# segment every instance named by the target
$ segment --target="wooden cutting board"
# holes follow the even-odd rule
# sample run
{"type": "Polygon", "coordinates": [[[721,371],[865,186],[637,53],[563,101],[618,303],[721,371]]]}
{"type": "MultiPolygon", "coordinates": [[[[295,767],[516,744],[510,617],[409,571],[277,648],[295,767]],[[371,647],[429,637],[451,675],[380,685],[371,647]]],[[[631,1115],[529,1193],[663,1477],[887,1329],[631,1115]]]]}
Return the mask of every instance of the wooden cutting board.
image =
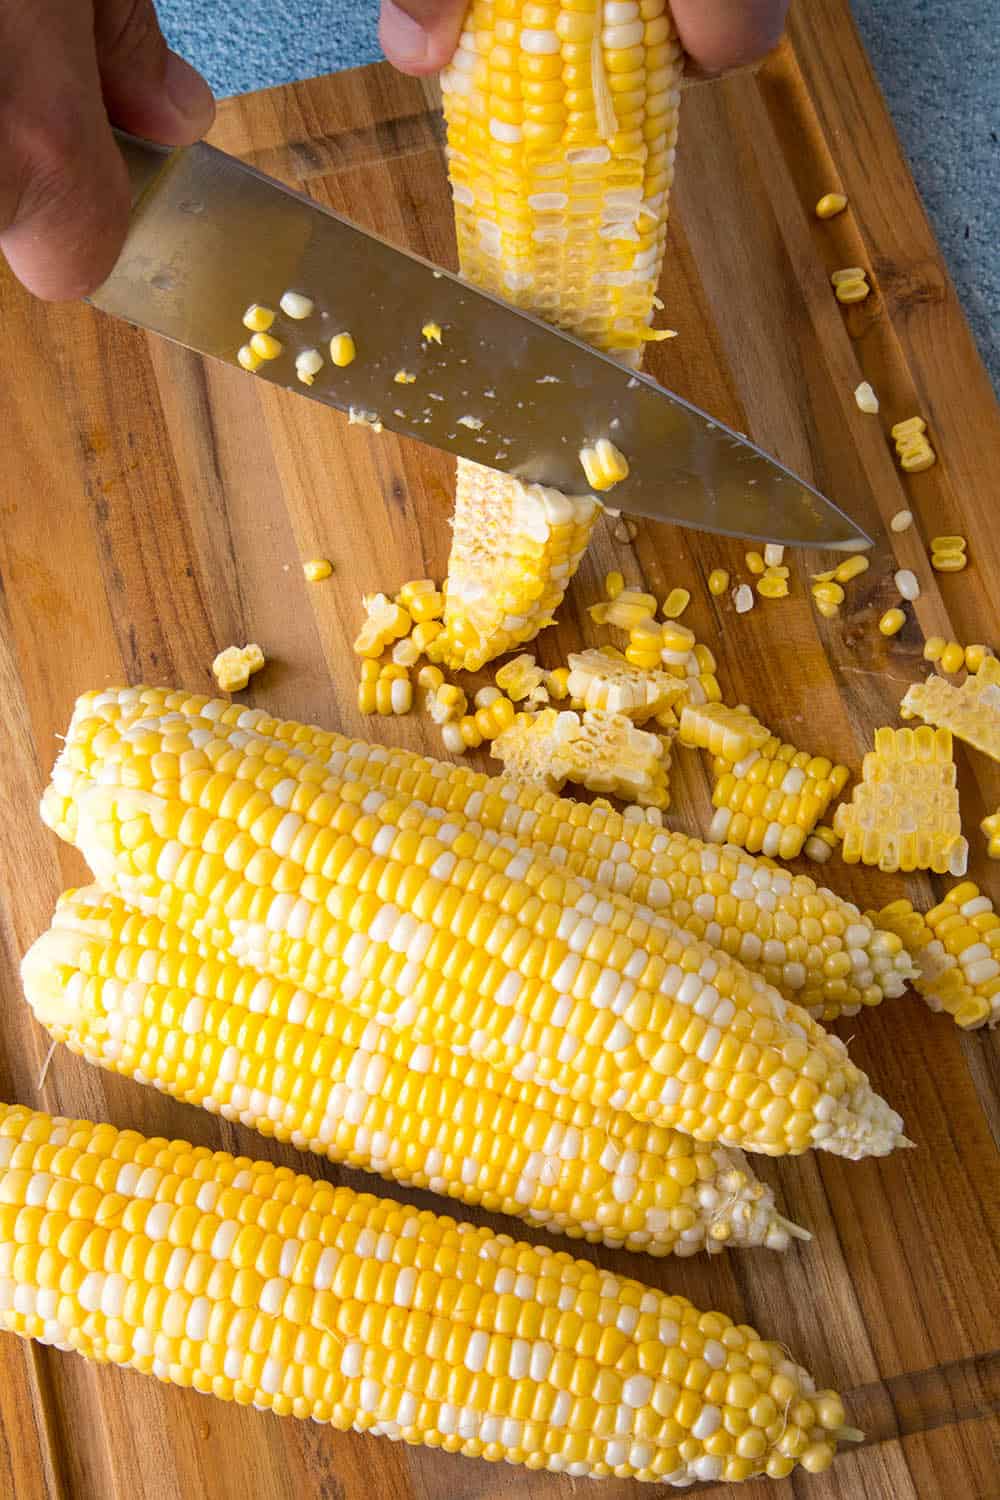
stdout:
{"type": "MultiPolygon", "coordinates": [[[[876,725],[893,722],[903,686],[920,674],[924,632],[998,644],[1000,418],[844,0],[799,0],[788,41],[759,74],[688,92],[663,297],[677,340],[653,350],[653,372],[814,479],[880,539],[871,572],[851,586],[841,620],[818,620],[805,585],[820,556],[794,559],[794,596],[737,618],[728,599],[710,600],[704,580],[715,565],[741,575],[742,547],[645,523],[630,547],[603,527],[541,655],[552,666],[590,634],[585,612],[610,565],[663,596],[676,583],[693,590],[688,620],[720,656],[723,688],[801,746],[859,764],[876,725]],[[894,542],[898,565],[915,569],[924,589],[902,635],[886,643],[874,626],[894,595],[885,526],[905,506],[918,524],[894,542]],[[891,423],[918,412],[926,417],[939,464],[912,479],[897,470],[886,434],[891,423]],[[924,539],[941,530],[967,534],[972,566],[953,578],[930,572],[924,539]],[[870,267],[873,296],[846,311],[830,295],[829,272],[852,262],[870,267]],[[851,211],[826,224],[811,216],[816,198],[834,187],[849,194],[851,211]],[[863,377],[880,393],[880,417],[862,415],[852,393],[863,377]]],[[[284,1160],[370,1189],[372,1180],[333,1170],[57,1052],[40,1083],[47,1042],[18,995],[17,960],[48,920],[58,890],[83,878],[80,862],[40,825],[35,806],[77,692],[123,679],[210,689],[209,662],[222,645],[258,639],[270,660],[248,696],[286,714],[437,752],[437,734],[420,719],[362,722],[355,707],[356,662],[350,651],[364,591],[443,571],[448,541],[450,465],[426,449],[351,427],[333,413],[126,329],[82,307],[43,308],[5,278],[0,281],[5,367],[0,396],[4,459],[0,489],[0,1098],[284,1160]],[[337,573],[318,587],[303,583],[300,562],[329,554],[337,573]]],[[[762,1252],[671,1264],[593,1250],[592,1259],[686,1294],[784,1340],[824,1383],[840,1386],[869,1441],[821,1477],[747,1486],[748,1499],[785,1493],[820,1500],[968,1500],[1000,1494],[996,1415],[1000,1397],[996,1039],[965,1035],[909,997],[839,1027],[881,1090],[902,1112],[918,1150],[857,1165],[819,1156],[762,1165],[785,1210],[815,1235],[782,1258],[762,1252]]],[[[25,1500],[473,1500],[569,1500],[575,1482],[403,1447],[241,1409],[0,1336],[0,1495],[25,1500]]],[[[380,66],[223,103],[213,140],[392,239],[450,266],[455,252],[434,91],[380,66]]],[[[975,876],[1000,895],[975,825],[1000,802],[1000,767],[961,755],[962,796],[975,876]]],[[[685,754],[676,774],[675,821],[693,831],[706,825],[706,765],[685,754]]],[[[829,880],[864,905],[900,894],[902,883],[833,864],[829,880]]],[[[605,1500],[636,1500],[638,1485],[605,1481],[605,1500]]]]}

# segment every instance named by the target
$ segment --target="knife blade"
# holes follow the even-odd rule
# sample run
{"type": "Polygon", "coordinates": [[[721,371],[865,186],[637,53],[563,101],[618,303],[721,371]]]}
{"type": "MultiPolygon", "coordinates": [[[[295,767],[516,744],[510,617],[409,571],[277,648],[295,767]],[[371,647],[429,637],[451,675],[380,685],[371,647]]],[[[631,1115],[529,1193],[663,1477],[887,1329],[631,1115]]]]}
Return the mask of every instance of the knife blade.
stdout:
{"type": "Polygon", "coordinates": [[[631,472],[603,499],[618,510],[721,534],[812,547],[854,551],[872,544],[863,531],[831,502],[749,441],[650,379],[415,255],[402,251],[236,159],[203,143],[177,151],[116,133],[130,172],[134,204],[126,243],[113,273],[90,299],[94,307],[231,365],[247,335],[241,319],[250,302],[274,307],[288,288],[309,296],[316,311],[304,322],[280,316],[272,329],[285,348],[254,376],[457,455],[567,493],[587,493],[579,449],[607,436],[627,457],[631,472]],[[351,331],[358,357],[344,369],[331,365],[327,347],[331,336],[351,331]],[[316,346],[326,361],[310,387],[296,380],[295,355],[316,346]],[[440,345],[421,334],[428,321],[442,327],[440,345]],[[399,370],[416,377],[410,384],[395,382],[399,370]]]}

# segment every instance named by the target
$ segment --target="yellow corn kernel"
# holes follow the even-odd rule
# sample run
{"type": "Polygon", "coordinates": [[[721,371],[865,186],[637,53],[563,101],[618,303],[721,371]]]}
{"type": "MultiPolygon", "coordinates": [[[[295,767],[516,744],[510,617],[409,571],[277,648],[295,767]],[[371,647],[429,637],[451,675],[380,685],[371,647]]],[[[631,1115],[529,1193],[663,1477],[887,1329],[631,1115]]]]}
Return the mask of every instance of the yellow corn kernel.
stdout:
{"type": "Polygon", "coordinates": [[[922,443],[906,450],[900,455],[900,467],[907,472],[922,472],[933,466],[936,461],[936,455],[928,443],[922,443]]]}
{"type": "Polygon", "coordinates": [[[417,662],[421,654],[421,650],[412,634],[395,642],[392,648],[391,657],[393,664],[401,666],[406,669],[413,667],[417,662]]]}
{"type": "Polygon", "coordinates": [[[769,570],[757,582],[757,594],[763,598],[774,599],[783,598],[789,596],[789,585],[787,579],[780,577],[775,571],[769,570]]]}
{"type": "Polygon", "coordinates": [[[253,333],[263,333],[268,331],[272,325],[276,315],[274,310],[260,304],[250,304],[243,316],[242,321],[245,327],[253,333]]]}
{"type": "Polygon", "coordinates": [[[815,602],[815,607],[818,613],[824,618],[831,619],[838,617],[840,612],[837,604],[825,600],[817,599],[815,602]]]}
{"type": "Polygon", "coordinates": [[[435,723],[442,725],[459,720],[466,714],[468,704],[465,692],[455,684],[443,682],[428,696],[427,706],[431,717],[435,723]]]}
{"type": "Polygon", "coordinates": [[[745,563],[749,572],[754,575],[760,575],[764,573],[765,569],[765,564],[764,559],[760,553],[756,551],[748,551],[745,555],[745,563]]]}
{"type": "Polygon", "coordinates": [[[833,579],[840,584],[847,583],[868,570],[871,562],[867,556],[860,554],[854,554],[843,561],[833,572],[833,579]]]}
{"type": "Polygon", "coordinates": [[[621,572],[615,570],[608,573],[605,578],[605,593],[606,597],[609,601],[613,601],[620,595],[624,588],[624,579],[621,572]]]}
{"type": "Polygon", "coordinates": [[[330,340],[329,349],[331,360],[334,365],[342,368],[351,364],[356,356],[356,348],[354,340],[351,334],[347,332],[340,332],[330,340]]]}
{"type": "Polygon", "coordinates": [[[522,653],[507,663],[496,672],[494,680],[498,689],[516,703],[531,699],[544,687],[545,673],[531,653],[522,653]]]}
{"type": "Polygon", "coordinates": [[[314,558],[303,563],[303,572],[305,579],[309,582],[317,582],[322,581],[331,576],[333,569],[332,563],[327,558],[314,558]]]}
{"type": "Polygon", "coordinates": [[[253,335],[250,340],[250,347],[254,354],[262,361],[270,361],[278,358],[283,352],[283,344],[274,336],[264,331],[253,335]]]}
{"type": "Polygon", "coordinates": [[[421,333],[423,338],[429,342],[433,342],[438,344],[442,344],[442,328],[437,322],[429,321],[422,326],[421,333]]]}
{"type": "Polygon", "coordinates": [[[428,663],[419,670],[417,677],[418,685],[427,690],[434,691],[444,684],[444,675],[439,667],[428,663]]]}
{"type": "Polygon", "coordinates": [[[881,617],[878,623],[879,630],[882,635],[888,637],[897,634],[904,626],[906,617],[902,609],[894,607],[886,611],[881,617]]]}
{"type": "Polygon", "coordinates": [[[688,590],[677,586],[669,594],[664,602],[662,612],[665,619],[677,619],[683,614],[690,602],[691,596],[688,590]]]}
{"type": "MultiPolygon", "coordinates": [[[[847,270],[833,274],[832,279],[837,300],[844,304],[850,304],[857,303],[866,299],[870,293],[871,289],[865,273],[858,275],[852,275],[847,270]]],[[[848,268],[852,271],[856,268],[848,268]]]]}
{"type": "Polygon", "coordinates": [[[243,344],[237,352],[237,360],[242,368],[252,373],[257,371],[263,362],[261,358],[249,344],[243,344]]]}
{"type": "Polygon", "coordinates": [[[847,197],[839,192],[830,192],[821,196],[815,206],[815,214],[817,218],[824,220],[832,218],[845,210],[848,203],[847,197]]]}
{"type": "Polygon", "coordinates": [[[896,423],[891,429],[891,436],[895,442],[905,441],[910,438],[924,434],[926,430],[926,423],[920,416],[914,416],[896,423]]]}
{"type": "Polygon", "coordinates": [[[931,550],[944,553],[955,552],[965,552],[967,547],[966,538],[960,535],[939,535],[932,538],[930,544],[931,550]]]}
{"type": "Polygon", "coordinates": [[[474,717],[477,730],[483,740],[493,740],[512,725],[516,716],[516,710],[511,700],[498,693],[496,698],[485,704],[478,704],[474,717]]]}
{"type": "Polygon", "coordinates": [[[251,643],[241,648],[234,646],[225,649],[216,656],[212,664],[212,672],[221,690],[228,693],[242,692],[248,685],[249,677],[263,668],[265,664],[264,654],[259,644],[251,643]]]}
{"type": "Polygon", "coordinates": [[[729,586],[730,576],[726,569],[713,569],[709,575],[708,580],[708,587],[711,594],[716,597],[723,595],[729,586]]]}
{"type": "Polygon", "coordinates": [[[410,638],[416,647],[419,654],[425,654],[442,633],[444,628],[442,621],[436,618],[432,618],[420,622],[414,626],[410,638]]]}
{"type": "Polygon", "coordinates": [[[569,667],[563,667],[551,670],[545,674],[544,683],[551,698],[558,701],[568,697],[569,667]]]}
{"type": "Polygon", "coordinates": [[[805,857],[816,863],[827,863],[841,841],[835,830],[827,825],[818,825],[806,841],[802,851],[805,857]]]}
{"type": "Polygon", "coordinates": [[[828,605],[839,606],[843,601],[845,596],[843,587],[839,583],[832,581],[814,583],[811,591],[814,599],[818,602],[828,605]]]}
{"type": "Polygon", "coordinates": [[[378,657],[394,641],[408,634],[413,622],[407,610],[382,594],[362,597],[366,618],[353,646],[355,653],[365,657],[378,657]]]}
{"type": "Polygon", "coordinates": [[[932,567],[939,572],[956,572],[964,570],[967,564],[967,555],[963,552],[933,552],[931,556],[932,567]]]}
{"type": "Polygon", "coordinates": [[[662,626],[660,631],[662,652],[667,653],[666,661],[672,656],[678,656],[693,652],[696,645],[694,633],[678,621],[668,620],[662,626]]]}
{"type": "Polygon", "coordinates": [[[939,661],[948,643],[944,637],[933,636],[926,639],[923,651],[923,659],[933,662],[939,661]]]}
{"type": "Polygon", "coordinates": [[[623,453],[606,438],[600,438],[591,446],[585,446],[580,450],[579,457],[588,484],[591,488],[600,492],[607,491],[629,475],[629,464],[623,453]]]}
{"type": "Polygon", "coordinates": [[[973,673],[978,672],[986,658],[993,655],[991,648],[983,644],[977,643],[965,646],[965,664],[967,671],[973,673]]]}
{"type": "Polygon", "coordinates": [[[938,661],[939,669],[949,675],[957,673],[962,670],[965,665],[965,649],[958,641],[950,641],[945,646],[938,661]]]}
{"type": "Polygon", "coordinates": [[[1000,810],[983,818],[980,824],[981,831],[986,835],[988,841],[987,848],[987,854],[990,859],[1000,860],[1000,810]]]}
{"type": "Polygon", "coordinates": [[[599,607],[603,612],[603,622],[629,631],[648,622],[651,629],[656,628],[653,623],[653,617],[658,607],[658,602],[652,594],[626,588],[619,592],[615,599],[599,607]]]}

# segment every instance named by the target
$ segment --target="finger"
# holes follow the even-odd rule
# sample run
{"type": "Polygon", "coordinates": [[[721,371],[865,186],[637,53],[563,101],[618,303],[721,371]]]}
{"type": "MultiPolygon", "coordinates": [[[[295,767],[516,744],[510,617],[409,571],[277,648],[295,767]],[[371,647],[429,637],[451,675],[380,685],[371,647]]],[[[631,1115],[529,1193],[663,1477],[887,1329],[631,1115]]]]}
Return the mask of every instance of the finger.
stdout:
{"type": "Polygon", "coordinates": [[[156,17],[153,0],[95,0],[95,37],[98,65],[107,111],[115,124],[137,135],[170,144],[186,145],[200,138],[211,126],[215,109],[212,92],[200,74],[167,46],[156,17]]]}
{"type": "Polygon", "coordinates": [[[10,88],[0,102],[0,248],[16,276],[31,291],[47,299],[76,299],[94,290],[108,275],[120,250],[128,220],[129,202],[127,175],[108,126],[95,55],[91,6],[79,3],[67,6],[60,0],[38,0],[32,7],[19,7],[6,17],[5,46],[17,65],[10,88]]]}
{"type": "Polygon", "coordinates": [[[680,39],[690,58],[700,67],[709,72],[717,72],[745,65],[761,57],[775,45],[780,38],[788,6],[788,0],[671,0],[671,6],[680,39]]]}
{"type": "Polygon", "coordinates": [[[456,46],[467,7],[467,0],[382,0],[379,28],[379,40],[388,59],[403,72],[419,75],[437,72],[450,61],[456,46]]]}

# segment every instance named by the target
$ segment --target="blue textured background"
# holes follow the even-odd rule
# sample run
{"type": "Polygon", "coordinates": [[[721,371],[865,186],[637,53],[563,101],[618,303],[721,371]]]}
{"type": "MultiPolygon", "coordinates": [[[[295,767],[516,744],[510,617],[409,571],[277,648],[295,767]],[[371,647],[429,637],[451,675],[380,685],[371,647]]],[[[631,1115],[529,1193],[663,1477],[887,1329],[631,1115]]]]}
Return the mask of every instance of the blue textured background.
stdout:
{"type": "MultiPolygon", "coordinates": [[[[1000,382],[1000,0],[853,0],[856,16],[960,296],[996,385],[1000,382]]],[[[219,95],[244,92],[377,60],[381,55],[376,36],[377,0],[157,0],[162,22],[171,44],[201,69],[219,95]]]]}

